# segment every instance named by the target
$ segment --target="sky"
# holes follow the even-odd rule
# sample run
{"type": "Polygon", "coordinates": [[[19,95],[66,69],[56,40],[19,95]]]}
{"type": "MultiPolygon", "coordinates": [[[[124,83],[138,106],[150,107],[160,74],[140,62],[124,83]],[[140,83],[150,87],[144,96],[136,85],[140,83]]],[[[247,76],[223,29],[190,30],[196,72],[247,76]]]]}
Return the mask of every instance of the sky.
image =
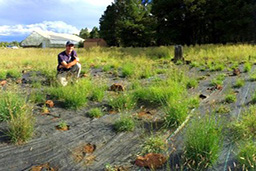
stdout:
{"type": "Polygon", "coordinates": [[[51,31],[61,33],[78,34],[81,29],[87,27],[90,31],[94,26],[99,27],[99,18],[103,15],[105,10],[107,6],[111,4],[115,0],[0,0],[0,42],[5,41],[9,42],[14,41],[21,41],[25,39],[32,31],[36,30],[51,31]]]}

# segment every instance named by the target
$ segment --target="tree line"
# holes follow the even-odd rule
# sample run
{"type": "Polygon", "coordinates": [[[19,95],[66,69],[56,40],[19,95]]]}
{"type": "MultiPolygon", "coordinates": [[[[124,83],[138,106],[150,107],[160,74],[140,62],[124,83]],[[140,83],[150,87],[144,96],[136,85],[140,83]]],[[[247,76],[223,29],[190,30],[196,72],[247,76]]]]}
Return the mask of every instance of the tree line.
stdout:
{"type": "Polygon", "coordinates": [[[126,46],[140,47],[166,45],[177,44],[184,44],[189,45],[213,43],[220,43],[255,42],[256,36],[256,0],[151,0],[115,0],[112,4],[107,7],[100,19],[100,25],[99,36],[104,39],[105,39],[109,46],[126,46]]]}

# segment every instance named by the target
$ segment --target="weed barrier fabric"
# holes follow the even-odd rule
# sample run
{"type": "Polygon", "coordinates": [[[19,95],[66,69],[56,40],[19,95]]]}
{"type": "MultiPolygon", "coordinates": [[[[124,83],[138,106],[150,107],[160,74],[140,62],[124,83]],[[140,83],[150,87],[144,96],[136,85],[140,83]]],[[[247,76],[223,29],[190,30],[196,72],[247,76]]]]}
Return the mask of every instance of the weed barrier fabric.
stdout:
{"type": "MultiPolygon", "coordinates": [[[[6,171],[7,170],[17,171],[24,170],[30,170],[32,166],[36,166],[49,163],[50,167],[56,168],[60,170],[100,170],[105,168],[106,163],[115,164],[113,165],[120,164],[129,163],[135,158],[133,158],[140,148],[141,143],[140,140],[141,132],[137,131],[126,133],[116,133],[113,129],[111,122],[116,119],[117,115],[107,115],[99,119],[92,120],[73,113],[67,112],[66,119],[71,129],[67,131],[59,131],[54,128],[58,122],[50,122],[49,118],[49,123],[40,125],[37,129],[41,129],[41,133],[27,143],[19,146],[17,145],[8,144],[1,139],[0,152],[0,170],[6,171]],[[76,154],[75,149],[80,146],[87,143],[96,144],[96,150],[91,154],[96,157],[91,164],[87,165],[84,160],[76,161],[76,156],[81,154],[76,154]],[[52,127],[52,129],[47,131],[46,127],[52,127]]],[[[63,112],[61,116],[65,116],[63,112]]],[[[85,114],[85,111],[80,112],[85,114]]]]}
{"type": "MultiPolygon", "coordinates": [[[[234,84],[238,76],[227,76],[223,82],[223,90],[217,90],[210,92],[206,89],[210,87],[210,80],[212,77],[202,81],[199,85],[198,90],[194,90],[208,96],[209,97],[201,101],[200,105],[193,113],[198,113],[202,116],[208,113],[214,112],[215,106],[215,102],[219,103],[223,103],[224,95],[234,84]]],[[[256,82],[251,82],[249,79],[248,73],[243,73],[240,75],[240,79],[245,79],[246,83],[243,87],[235,90],[238,91],[237,98],[236,102],[229,104],[230,108],[232,109],[230,113],[225,118],[227,122],[225,123],[230,123],[230,119],[234,118],[238,121],[241,116],[242,112],[249,106],[253,94],[256,87],[256,82]]],[[[190,170],[182,165],[182,157],[184,145],[184,134],[186,130],[186,126],[177,134],[171,135],[168,139],[170,147],[169,152],[171,152],[170,157],[169,155],[169,160],[165,166],[161,170],[190,170]]],[[[221,149],[219,157],[217,161],[213,166],[208,168],[207,170],[215,170],[217,171],[222,170],[224,171],[236,169],[237,163],[236,164],[235,154],[232,152],[236,149],[235,144],[232,144],[228,139],[228,137],[224,137],[223,147],[221,149]]],[[[253,66],[253,70],[255,70],[255,66],[253,66]]],[[[193,115],[192,113],[192,119],[193,115]]]]}

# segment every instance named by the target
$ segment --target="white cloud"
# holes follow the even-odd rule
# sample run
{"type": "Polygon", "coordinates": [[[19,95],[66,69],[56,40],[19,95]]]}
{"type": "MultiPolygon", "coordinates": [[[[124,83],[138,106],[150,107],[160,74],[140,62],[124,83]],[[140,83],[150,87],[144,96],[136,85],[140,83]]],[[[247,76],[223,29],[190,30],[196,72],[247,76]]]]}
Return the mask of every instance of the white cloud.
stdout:
{"type": "Polygon", "coordinates": [[[113,2],[115,1],[113,0],[67,0],[69,1],[65,0],[60,0],[61,3],[65,3],[65,4],[69,3],[67,4],[77,3],[81,5],[83,5],[83,4],[92,6],[97,7],[106,7],[112,3],[113,2]]]}
{"type": "Polygon", "coordinates": [[[11,26],[7,25],[0,26],[0,34],[1,36],[18,35],[23,35],[28,34],[35,30],[50,31],[56,32],[59,33],[65,33],[74,34],[72,33],[78,34],[79,32],[79,30],[77,28],[62,21],[44,21],[41,23],[39,23],[27,25],[15,25],[11,26]]]}

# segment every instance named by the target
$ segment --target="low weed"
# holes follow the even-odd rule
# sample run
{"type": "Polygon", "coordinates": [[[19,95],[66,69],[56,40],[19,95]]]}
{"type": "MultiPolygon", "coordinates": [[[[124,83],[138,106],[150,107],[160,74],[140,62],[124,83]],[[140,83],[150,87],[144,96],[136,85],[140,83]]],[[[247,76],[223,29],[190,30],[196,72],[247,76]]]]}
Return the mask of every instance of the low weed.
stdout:
{"type": "Polygon", "coordinates": [[[252,71],[254,72],[250,72],[249,77],[250,75],[250,81],[256,81],[256,71],[252,71]]]}
{"type": "Polygon", "coordinates": [[[135,127],[135,123],[133,119],[130,117],[126,115],[127,116],[121,116],[114,124],[114,128],[117,132],[132,131],[133,131],[135,127]]]}
{"type": "Polygon", "coordinates": [[[153,136],[148,137],[145,141],[145,142],[142,147],[141,155],[144,155],[150,153],[165,153],[167,149],[167,147],[166,140],[162,137],[158,135],[156,136],[151,135],[153,136]]]}
{"type": "Polygon", "coordinates": [[[191,124],[189,125],[185,134],[185,149],[184,147],[185,162],[188,167],[192,169],[199,170],[204,170],[208,167],[214,164],[218,158],[218,152],[220,151],[222,143],[221,130],[221,128],[213,117],[211,117],[207,116],[207,117],[200,119],[196,119],[192,120],[191,124]]]}
{"type": "Polygon", "coordinates": [[[88,116],[92,118],[98,118],[103,116],[103,114],[100,108],[93,108],[88,112],[88,116]]]}

